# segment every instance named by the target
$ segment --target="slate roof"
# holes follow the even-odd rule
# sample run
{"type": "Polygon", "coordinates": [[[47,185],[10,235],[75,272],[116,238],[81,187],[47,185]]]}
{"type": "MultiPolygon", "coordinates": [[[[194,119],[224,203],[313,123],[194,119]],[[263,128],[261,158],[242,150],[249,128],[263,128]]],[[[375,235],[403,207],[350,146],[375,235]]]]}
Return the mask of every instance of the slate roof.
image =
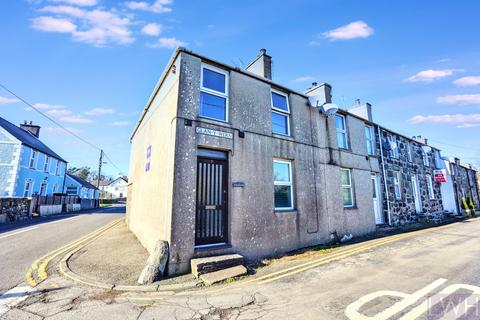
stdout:
{"type": "Polygon", "coordinates": [[[13,124],[1,117],[0,118],[0,126],[17,139],[23,144],[41,152],[58,159],[62,161],[68,162],[61,157],[41,141],[30,133],[13,124]]]}
{"type": "Polygon", "coordinates": [[[79,177],[72,174],[67,173],[67,177],[68,175],[69,177],[77,182],[83,186],[81,187],[85,187],[85,188],[98,190],[98,188],[85,180],[79,177]]]}

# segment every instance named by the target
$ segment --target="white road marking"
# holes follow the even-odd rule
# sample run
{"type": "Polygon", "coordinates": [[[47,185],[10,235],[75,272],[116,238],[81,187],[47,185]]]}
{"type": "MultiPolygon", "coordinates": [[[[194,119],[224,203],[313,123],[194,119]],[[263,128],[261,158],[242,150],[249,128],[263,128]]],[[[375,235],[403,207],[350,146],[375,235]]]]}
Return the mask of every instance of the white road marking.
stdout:
{"type": "Polygon", "coordinates": [[[29,294],[34,290],[34,288],[28,287],[16,287],[6,292],[2,295],[0,295],[0,317],[9,311],[13,307],[27,298],[28,298],[29,294]]]}
{"type": "Polygon", "coordinates": [[[46,225],[55,224],[55,223],[67,221],[75,219],[82,217],[80,216],[81,215],[65,219],[61,219],[50,222],[44,223],[36,226],[30,227],[13,232],[5,235],[1,235],[0,238],[1,239],[2,239],[19,234],[29,231],[34,230],[46,225]]]}

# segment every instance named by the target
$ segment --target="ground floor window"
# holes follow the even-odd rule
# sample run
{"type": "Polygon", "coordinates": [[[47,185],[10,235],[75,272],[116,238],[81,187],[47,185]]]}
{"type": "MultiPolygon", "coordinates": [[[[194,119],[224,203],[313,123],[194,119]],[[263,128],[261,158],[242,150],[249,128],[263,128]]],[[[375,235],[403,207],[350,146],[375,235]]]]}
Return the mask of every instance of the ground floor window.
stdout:
{"type": "Polygon", "coordinates": [[[274,198],[275,210],[289,210],[293,209],[293,195],[292,172],[292,165],[291,161],[281,160],[273,160],[274,182],[274,198]]]}
{"type": "Polygon", "coordinates": [[[343,203],[344,207],[354,207],[353,189],[351,175],[351,170],[349,169],[340,169],[341,186],[342,190],[343,198],[343,203]]]}
{"type": "Polygon", "coordinates": [[[426,175],[428,191],[430,199],[435,199],[434,191],[433,186],[432,178],[431,175],[426,175]]]}
{"type": "Polygon", "coordinates": [[[46,182],[42,182],[40,188],[40,196],[46,196],[47,192],[47,184],[46,182]]]}
{"type": "Polygon", "coordinates": [[[401,200],[401,178],[400,173],[399,171],[395,171],[394,174],[394,188],[395,196],[396,200],[401,200]]]}
{"type": "Polygon", "coordinates": [[[32,180],[30,179],[26,179],[25,182],[24,193],[24,197],[28,197],[31,196],[32,186],[32,180]]]}

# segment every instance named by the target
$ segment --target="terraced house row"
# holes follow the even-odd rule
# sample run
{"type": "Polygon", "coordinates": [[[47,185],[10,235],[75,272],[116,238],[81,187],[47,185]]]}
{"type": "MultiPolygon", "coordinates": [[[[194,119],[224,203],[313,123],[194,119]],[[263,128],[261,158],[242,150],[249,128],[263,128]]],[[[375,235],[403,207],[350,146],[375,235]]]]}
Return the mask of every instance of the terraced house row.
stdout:
{"type": "Polygon", "coordinates": [[[155,88],[131,136],[130,178],[128,188],[127,223],[150,253],[158,241],[167,241],[169,246],[168,274],[188,273],[192,258],[233,253],[241,254],[247,259],[256,259],[334,240],[346,235],[358,236],[375,231],[377,225],[387,224],[397,226],[423,218],[442,219],[448,211],[461,215],[464,201],[479,207],[475,171],[441,155],[440,150],[429,145],[425,139],[407,137],[372,121],[372,106],[358,102],[349,110],[337,109],[331,102],[331,85],[315,83],[304,93],[294,91],[272,81],[272,58],[263,50],[245,70],[227,65],[196,53],[181,48],[176,51],[155,88]]]}

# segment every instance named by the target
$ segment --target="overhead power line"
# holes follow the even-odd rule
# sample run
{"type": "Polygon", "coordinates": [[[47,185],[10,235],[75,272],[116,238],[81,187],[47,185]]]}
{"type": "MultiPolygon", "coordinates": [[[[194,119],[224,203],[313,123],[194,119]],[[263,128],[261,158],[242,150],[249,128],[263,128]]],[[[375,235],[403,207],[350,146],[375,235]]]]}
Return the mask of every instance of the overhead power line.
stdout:
{"type": "Polygon", "coordinates": [[[97,150],[103,152],[103,155],[111,162],[109,163],[119,171],[119,173],[123,173],[123,170],[120,169],[102,149],[94,144],[83,138],[79,135],[70,130],[51,117],[44,113],[32,104],[27,101],[1,83],[0,82],[0,87],[25,104],[31,108],[42,116],[56,125],[62,129],[69,134],[78,139],[84,143],[97,150]]]}

